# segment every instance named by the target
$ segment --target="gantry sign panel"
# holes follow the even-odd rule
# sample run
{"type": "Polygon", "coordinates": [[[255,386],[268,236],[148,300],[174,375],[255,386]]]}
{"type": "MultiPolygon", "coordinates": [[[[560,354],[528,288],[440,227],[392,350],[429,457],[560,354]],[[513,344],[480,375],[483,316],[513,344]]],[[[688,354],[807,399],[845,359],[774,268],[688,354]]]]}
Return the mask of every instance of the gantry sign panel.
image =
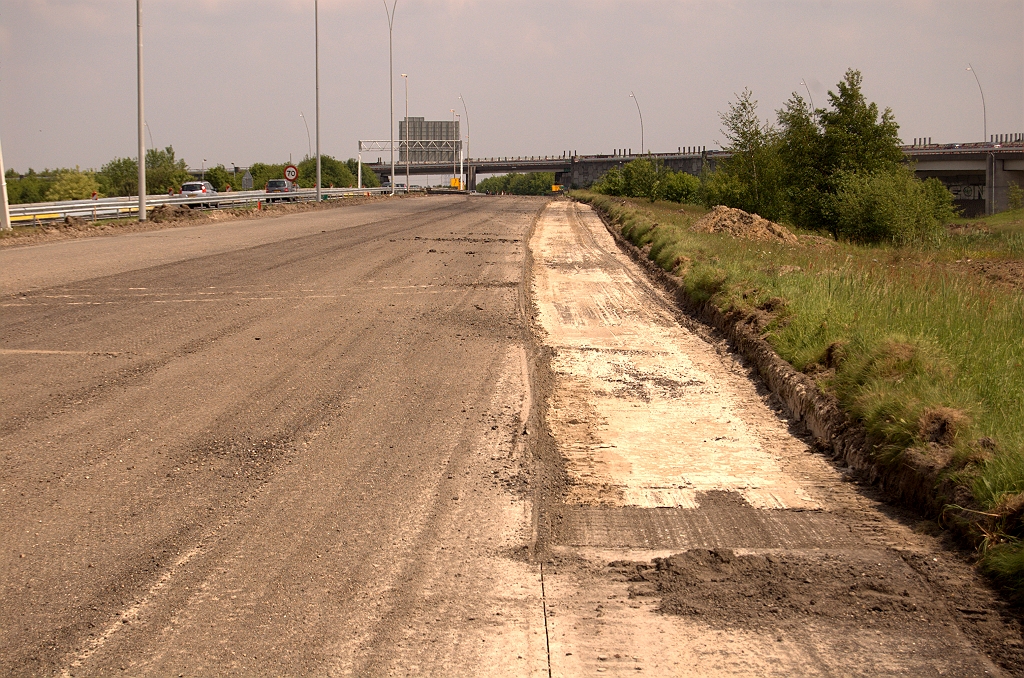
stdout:
{"type": "Polygon", "coordinates": [[[460,121],[429,121],[422,117],[408,117],[408,125],[404,119],[399,121],[399,150],[400,162],[427,163],[457,162],[461,149],[461,143],[459,127],[460,121]]]}

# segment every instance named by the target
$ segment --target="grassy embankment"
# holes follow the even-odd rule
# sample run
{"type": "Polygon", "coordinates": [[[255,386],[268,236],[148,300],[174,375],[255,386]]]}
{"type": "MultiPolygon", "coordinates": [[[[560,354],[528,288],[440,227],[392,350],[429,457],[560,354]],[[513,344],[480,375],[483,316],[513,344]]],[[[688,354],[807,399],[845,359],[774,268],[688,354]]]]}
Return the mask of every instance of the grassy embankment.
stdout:
{"type": "Polygon", "coordinates": [[[984,228],[965,227],[929,243],[908,247],[858,245],[802,236],[800,246],[738,239],[728,235],[693,232],[689,227],[705,212],[704,208],[578,192],[573,195],[604,212],[636,246],[650,246],[649,257],[665,270],[680,275],[691,300],[715,304],[719,309],[768,312],[765,338],[783,359],[810,375],[865,427],[881,464],[897,463],[908,448],[941,458],[945,477],[970,489],[980,520],[977,534],[985,568],[1019,593],[1024,591],[1024,421],[1024,289],[992,280],[976,267],[980,263],[1014,266],[1024,258],[1024,211],[1005,214],[983,220],[984,228]]]}

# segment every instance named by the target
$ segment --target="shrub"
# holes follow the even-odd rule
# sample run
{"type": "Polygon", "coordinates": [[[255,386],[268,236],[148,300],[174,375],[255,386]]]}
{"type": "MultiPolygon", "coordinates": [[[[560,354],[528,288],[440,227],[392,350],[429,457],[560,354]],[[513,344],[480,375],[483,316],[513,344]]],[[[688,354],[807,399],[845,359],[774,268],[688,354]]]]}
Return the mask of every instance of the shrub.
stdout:
{"type": "Polygon", "coordinates": [[[590,187],[592,191],[607,195],[642,198],[646,198],[652,202],[662,199],[678,202],[696,202],[700,194],[700,180],[684,172],[675,172],[668,168],[661,161],[642,158],[627,163],[621,168],[612,168],[590,187]]]}
{"type": "Polygon", "coordinates": [[[553,172],[537,172],[524,174],[518,173],[511,173],[504,175],[492,177],[479,182],[476,187],[478,192],[495,194],[502,193],[517,195],[549,195],[555,179],[553,172]]]}
{"type": "Polygon", "coordinates": [[[698,178],[690,174],[683,172],[672,172],[665,179],[663,194],[664,199],[675,202],[692,204],[697,202],[700,194],[701,183],[698,178]]]}
{"type": "Polygon", "coordinates": [[[954,216],[952,196],[938,180],[919,181],[908,167],[898,166],[894,168],[870,173],[863,172],[841,173],[836,178],[836,193],[833,200],[833,211],[836,222],[834,234],[852,241],[867,242],[888,242],[904,244],[937,236],[942,232],[943,222],[954,216]]]}
{"type": "Polygon", "coordinates": [[[76,170],[63,170],[58,173],[56,181],[51,185],[46,194],[46,201],[78,200],[91,198],[94,192],[98,192],[100,187],[94,175],[90,172],[83,172],[76,170]]]}
{"type": "Polygon", "coordinates": [[[1018,183],[1011,183],[1008,189],[1008,205],[1010,210],[1018,210],[1024,207],[1024,191],[1018,183]]]}

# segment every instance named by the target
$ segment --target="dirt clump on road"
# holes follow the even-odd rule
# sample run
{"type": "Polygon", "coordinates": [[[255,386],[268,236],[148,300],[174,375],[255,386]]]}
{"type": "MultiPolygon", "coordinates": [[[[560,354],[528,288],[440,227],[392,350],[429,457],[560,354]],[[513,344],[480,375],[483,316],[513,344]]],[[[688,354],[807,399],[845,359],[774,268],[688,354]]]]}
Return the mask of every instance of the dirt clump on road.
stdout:
{"type": "Polygon", "coordinates": [[[700,232],[715,233],[728,233],[736,237],[758,240],[776,240],[795,245],[799,242],[796,236],[786,228],[755,214],[751,214],[739,209],[718,205],[694,224],[693,229],[700,232]]]}

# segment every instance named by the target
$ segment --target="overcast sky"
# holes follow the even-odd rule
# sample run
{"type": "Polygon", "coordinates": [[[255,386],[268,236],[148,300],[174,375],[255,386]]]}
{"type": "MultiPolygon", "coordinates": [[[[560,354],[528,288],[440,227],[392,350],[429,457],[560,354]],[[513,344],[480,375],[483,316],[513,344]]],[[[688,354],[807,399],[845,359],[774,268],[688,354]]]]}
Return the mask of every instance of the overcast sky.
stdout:
{"type": "MultiPolygon", "coordinates": [[[[976,141],[983,137],[981,96],[966,63],[973,63],[985,91],[989,134],[1024,132],[1024,0],[933,1],[929,0],[543,0],[398,0],[394,31],[395,117],[404,115],[403,73],[409,73],[410,115],[449,120],[461,92],[469,108],[473,156],[610,152],[617,147],[640,148],[640,127],[631,89],[643,110],[646,146],[657,153],[691,145],[715,146],[722,138],[718,115],[744,86],[753,91],[763,117],[770,116],[805,78],[819,107],[849,66],[863,71],[867,97],[894,110],[905,140],[930,135],[935,142],[976,141]]],[[[314,0],[144,0],[146,118],[156,147],[171,145],[191,166],[280,161],[307,153],[304,113],[314,134],[314,0]]],[[[61,166],[98,167],[113,157],[136,155],[135,3],[131,0],[0,0],[0,135],[6,167],[22,170],[61,166]]],[[[383,0],[320,0],[322,150],[339,158],[355,157],[358,139],[388,139],[388,33],[383,0]]]]}

